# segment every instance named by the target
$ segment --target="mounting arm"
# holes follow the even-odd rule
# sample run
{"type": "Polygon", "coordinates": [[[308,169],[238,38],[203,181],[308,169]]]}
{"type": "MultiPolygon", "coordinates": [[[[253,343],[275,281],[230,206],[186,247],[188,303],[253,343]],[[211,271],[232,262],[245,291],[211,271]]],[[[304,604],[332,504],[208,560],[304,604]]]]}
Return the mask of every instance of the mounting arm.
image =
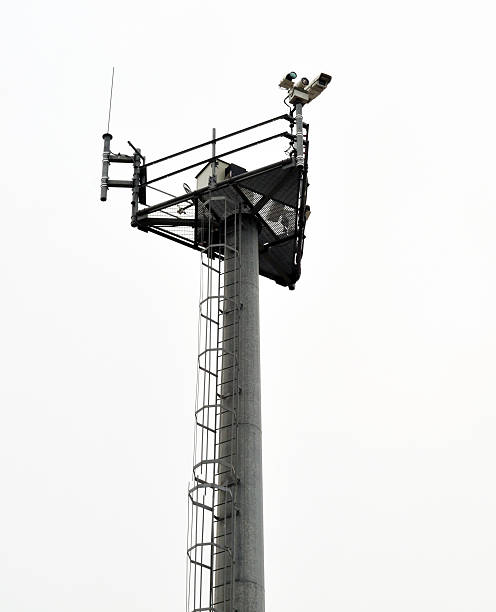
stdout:
{"type": "Polygon", "coordinates": [[[107,201],[108,185],[108,177],[110,161],[109,162],[110,150],[110,140],[112,139],[112,135],[106,132],[103,136],[104,144],[103,154],[102,169],[101,188],[101,192],[100,201],[107,201]]]}
{"type": "Polygon", "coordinates": [[[100,201],[107,201],[108,187],[118,187],[135,188],[135,178],[132,180],[109,180],[109,167],[111,162],[118,163],[133,163],[136,167],[136,161],[139,165],[140,154],[138,153],[132,156],[120,154],[112,154],[110,151],[110,142],[112,138],[112,134],[106,133],[103,136],[104,144],[102,166],[101,189],[100,201]]]}

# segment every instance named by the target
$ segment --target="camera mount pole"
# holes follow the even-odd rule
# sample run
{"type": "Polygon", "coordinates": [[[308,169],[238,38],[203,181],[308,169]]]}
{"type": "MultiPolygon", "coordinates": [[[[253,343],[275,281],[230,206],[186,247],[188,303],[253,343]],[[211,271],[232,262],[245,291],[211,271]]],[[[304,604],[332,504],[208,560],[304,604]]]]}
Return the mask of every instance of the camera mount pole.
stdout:
{"type": "Polygon", "coordinates": [[[296,163],[298,167],[304,167],[303,134],[303,120],[302,109],[303,105],[300,103],[295,103],[296,129],[296,163]]]}

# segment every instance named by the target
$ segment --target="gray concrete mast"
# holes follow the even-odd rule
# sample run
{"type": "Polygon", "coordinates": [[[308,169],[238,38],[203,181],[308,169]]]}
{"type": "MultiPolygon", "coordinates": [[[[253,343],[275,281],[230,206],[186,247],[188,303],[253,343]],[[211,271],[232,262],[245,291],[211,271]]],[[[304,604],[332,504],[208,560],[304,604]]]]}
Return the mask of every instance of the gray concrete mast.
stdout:
{"type": "MultiPolygon", "coordinates": [[[[223,362],[222,373],[223,396],[220,429],[219,459],[231,458],[236,482],[234,489],[234,517],[220,511],[221,519],[216,525],[215,542],[228,547],[232,553],[234,588],[229,590],[227,551],[217,554],[213,602],[215,611],[264,612],[264,570],[262,448],[260,373],[259,284],[259,261],[258,224],[252,215],[240,213],[228,220],[226,243],[227,247],[224,265],[224,293],[227,312],[222,343],[223,362]],[[236,420],[236,437],[231,436],[233,418],[236,420]],[[230,592],[234,593],[234,605],[230,606],[230,592]]],[[[220,484],[227,484],[229,477],[225,471],[219,476],[220,484]]]]}

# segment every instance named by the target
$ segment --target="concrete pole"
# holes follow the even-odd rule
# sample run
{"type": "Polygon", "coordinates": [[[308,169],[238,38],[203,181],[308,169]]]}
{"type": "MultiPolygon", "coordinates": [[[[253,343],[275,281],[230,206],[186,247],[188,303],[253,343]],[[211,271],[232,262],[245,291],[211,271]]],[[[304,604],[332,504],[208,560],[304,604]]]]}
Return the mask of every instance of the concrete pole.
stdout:
{"type": "MultiPolygon", "coordinates": [[[[228,300],[239,300],[239,309],[226,316],[223,346],[226,356],[223,361],[235,365],[229,355],[237,354],[238,392],[228,385],[232,377],[232,368],[223,369],[226,396],[221,424],[221,453],[224,457],[231,456],[237,481],[235,501],[236,515],[235,519],[234,544],[231,535],[233,522],[231,517],[226,515],[223,521],[219,522],[216,533],[216,540],[220,545],[224,544],[234,549],[234,606],[230,601],[228,584],[230,580],[225,571],[215,571],[215,582],[220,588],[214,590],[213,602],[216,610],[223,612],[264,612],[264,559],[263,526],[262,449],[260,373],[259,284],[258,228],[254,217],[243,213],[237,224],[238,228],[228,226],[226,243],[239,251],[239,257],[226,257],[225,268],[225,295],[228,300]],[[234,405],[236,410],[237,429],[236,444],[230,433],[231,409],[234,405]],[[229,325],[235,322],[238,317],[238,325],[229,325]],[[238,283],[233,281],[237,273],[238,283]],[[230,328],[237,329],[233,334],[230,328]]],[[[226,553],[217,554],[217,567],[226,567],[226,553]]],[[[227,483],[229,477],[226,472],[220,482],[227,483]]]]}

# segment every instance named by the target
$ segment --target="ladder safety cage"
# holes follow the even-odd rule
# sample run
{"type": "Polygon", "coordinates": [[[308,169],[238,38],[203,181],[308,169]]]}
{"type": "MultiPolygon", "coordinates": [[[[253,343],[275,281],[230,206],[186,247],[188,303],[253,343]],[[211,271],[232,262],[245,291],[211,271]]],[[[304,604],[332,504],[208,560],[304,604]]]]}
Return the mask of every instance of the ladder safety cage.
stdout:
{"type": "Polygon", "coordinates": [[[235,548],[236,494],[238,479],[236,473],[238,400],[240,391],[238,382],[239,362],[239,325],[240,307],[239,296],[240,268],[238,236],[241,219],[238,208],[226,199],[223,211],[217,198],[216,205],[223,218],[222,226],[211,221],[206,228],[205,240],[206,244],[201,253],[197,387],[195,414],[195,434],[192,481],[188,491],[189,511],[188,515],[187,580],[187,612],[233,612],[235,577],[235,548]]]}

